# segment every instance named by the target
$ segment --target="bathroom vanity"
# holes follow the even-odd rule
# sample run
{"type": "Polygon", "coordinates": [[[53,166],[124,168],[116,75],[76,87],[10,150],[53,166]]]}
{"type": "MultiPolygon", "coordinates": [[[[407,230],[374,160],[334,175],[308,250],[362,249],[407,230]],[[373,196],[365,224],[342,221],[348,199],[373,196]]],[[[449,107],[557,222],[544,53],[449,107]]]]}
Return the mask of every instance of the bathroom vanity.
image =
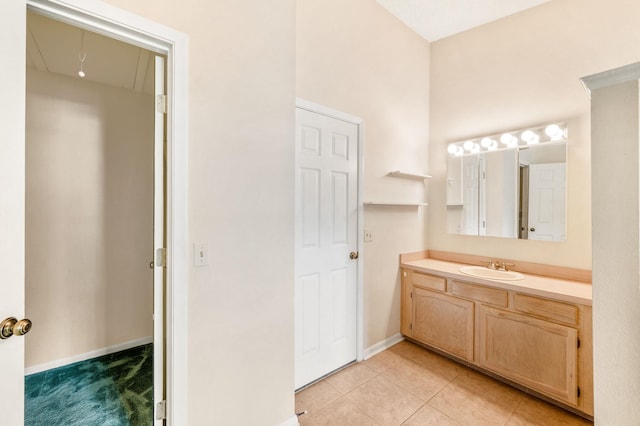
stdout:
{"type": "Polygon", "coordinates": [[[520,279],[507,281],[470,276],[461,272],[460,268],[473,264],[480,265],[485,258],[421,252],[404,255],[400,258],[401,282],[401,332],[407,339],[420,343],[464,364],[537,394],[588,416],[593,416],[592,318],[591,299],[591,286],[588,271],[575,274],[565,268],[537,268],[532,263],[513,268],[522,273],[520,279]],[[530,273],[533,271],[545,272],[545,276],[530,273]],[[548,274],[557,273],[555,277],[548,274]]]}

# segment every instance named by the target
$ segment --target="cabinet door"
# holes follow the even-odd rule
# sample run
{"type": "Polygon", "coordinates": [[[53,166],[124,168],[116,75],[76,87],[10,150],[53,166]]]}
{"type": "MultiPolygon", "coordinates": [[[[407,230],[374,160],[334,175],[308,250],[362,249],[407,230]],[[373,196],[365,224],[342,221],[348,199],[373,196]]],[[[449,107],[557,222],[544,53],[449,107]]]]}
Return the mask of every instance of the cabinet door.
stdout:
{"type": "Polygon", "coordinates": [[[577,365],[577,330],[572,328],[480,305],[479,310],[479,330],[480,336],[479,365],[533,389],[573,405],[577,404],[577,387],[576,383],[577,365]]]}
{"type": "Polygon", "coordinates": [[[413,299],[412,337],[416,339],[466,360],[473,361],[474,345],[474,303],[467,300],[414,287],[412,295],[413,299]]]}

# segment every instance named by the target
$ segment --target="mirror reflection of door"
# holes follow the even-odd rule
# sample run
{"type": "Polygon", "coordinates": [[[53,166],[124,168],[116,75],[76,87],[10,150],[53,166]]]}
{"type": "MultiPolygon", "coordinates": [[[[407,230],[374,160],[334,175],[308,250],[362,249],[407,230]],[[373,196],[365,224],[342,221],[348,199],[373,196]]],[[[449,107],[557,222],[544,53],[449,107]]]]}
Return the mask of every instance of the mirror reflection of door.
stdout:
{"type": "Polygon", "coordinates": [[[150,269],[154,245],[154,53],[29,12],[27,28],[26,219],[26,312],[36,325],[26,339],[25,424],[153,424],[154,383],[153,366],[154,325],[153,317],[154,269],[150,269]]]}
{"type": "Polygon", "coordinates": [[[553,163],[549,164],[530,164],[529,169],[529,192],[528,219],[528,239],[534,240],[557,241],[562,241],[566,239],[565,207],[566,203],[565,196],[565,182],[566,170],[565,163],[553,163]]]}

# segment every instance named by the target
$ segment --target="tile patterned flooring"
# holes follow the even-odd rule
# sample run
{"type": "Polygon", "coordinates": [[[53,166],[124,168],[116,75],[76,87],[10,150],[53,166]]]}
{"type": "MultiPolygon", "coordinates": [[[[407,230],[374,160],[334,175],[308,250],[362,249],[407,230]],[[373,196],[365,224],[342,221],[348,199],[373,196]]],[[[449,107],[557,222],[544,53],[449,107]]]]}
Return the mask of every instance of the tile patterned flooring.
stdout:
{"type": "Polygon", "coordinates": [[[581,418],[407,341],[403,341],[389,349],[363,362],[355,364],[301,391],[296,394],[296,412],[309,411],[298,419],[302,426],[326,425],[347,426],[380,426],[403,425],[407,426],[494,425],[522,426],[527,425],[592,425],[593,423],[581,418]]]}
{"type": "Polygon", "coordinates": [[[142,346],[26,376],[25,381],[25,426],[139,426],[148,426],[152,424],[153,408],[153,353],[152,344],[142,346]]]}

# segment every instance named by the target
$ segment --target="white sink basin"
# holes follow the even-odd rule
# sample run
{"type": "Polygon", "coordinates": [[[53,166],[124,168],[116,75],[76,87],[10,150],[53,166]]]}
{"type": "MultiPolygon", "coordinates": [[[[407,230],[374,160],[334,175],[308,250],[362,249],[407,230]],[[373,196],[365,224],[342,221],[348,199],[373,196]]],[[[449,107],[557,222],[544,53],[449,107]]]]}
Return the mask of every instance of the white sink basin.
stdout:
{"type": "Polygon", "coordinates": [[[474,277],[490,279],[511,281],[520,280],[524,279],[524,276],[518,272],[512,271],[495,270],[480,266],[467,266],[459,268],[459,271],[467,275],[474,276],[474,277]]]}

